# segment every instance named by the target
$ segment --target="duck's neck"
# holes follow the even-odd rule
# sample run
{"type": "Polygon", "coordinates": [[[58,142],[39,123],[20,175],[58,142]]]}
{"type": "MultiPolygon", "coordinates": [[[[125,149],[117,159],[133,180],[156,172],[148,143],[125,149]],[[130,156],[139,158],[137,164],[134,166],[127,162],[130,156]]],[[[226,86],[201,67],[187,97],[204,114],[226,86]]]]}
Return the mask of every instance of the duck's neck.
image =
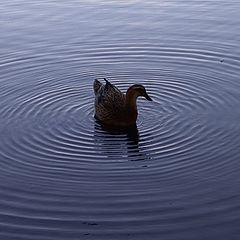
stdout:
{"type": "Polygon", "coordinates": [[[126,108],[131,111],[133,112],[137,112],[137,105],[136,100],[137,102],[137,96],[135,92],[130,90],[128,90],[126,94],[126,108]]]}

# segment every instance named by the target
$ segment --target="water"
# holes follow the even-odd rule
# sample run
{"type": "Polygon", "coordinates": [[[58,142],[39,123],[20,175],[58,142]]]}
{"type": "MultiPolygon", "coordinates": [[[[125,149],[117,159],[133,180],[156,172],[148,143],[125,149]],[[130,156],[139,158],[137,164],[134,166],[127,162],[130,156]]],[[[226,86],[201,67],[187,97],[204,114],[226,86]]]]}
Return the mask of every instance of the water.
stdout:
{"type": "Polygon", "coordinates": [[[0,85],[0,240],[101,239],[105,240],[132,239],[196,240],[209,239],[240,239],[240,187],[239,183],[240,165],[240,107],[240,55],[239,42],[240,38],[239,1],[230,0],[192,1],[82,1],[51,1],[3,0],[0,4],[0,85]],[[94,119],[92,82],[97,77],[106,77],[124,91],[133,83],[142,83],[146,88],[154,102],[138,99],[139,115],[136,132],[131,134],[106,132],[94,119]]]}

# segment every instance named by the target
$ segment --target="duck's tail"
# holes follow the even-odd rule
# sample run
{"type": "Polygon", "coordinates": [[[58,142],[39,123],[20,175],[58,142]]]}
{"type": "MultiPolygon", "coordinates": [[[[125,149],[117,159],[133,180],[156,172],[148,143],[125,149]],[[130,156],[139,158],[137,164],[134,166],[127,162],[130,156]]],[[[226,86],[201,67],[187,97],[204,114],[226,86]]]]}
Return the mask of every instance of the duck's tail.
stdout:
{"type": "Polygon", "coordinates": [[[93,86],[94,91],[95,95],[99,90],[102,85],[102,83],[97,79],[95,79],[93,86]]]}
{"type": "Polygon", "coordinates": [[[105,88],[106,86],[106,90],[107,89],[111,86],[113,85],[105,78],[103,78],[106,83],[105,88]]]}
{"type": "MultiPolygon", "coordinates": [[[[95,94],[98,92],[100,88],[103,84],[97,79],[95,79],[93,86],[95,94]]],[[[105,78],[103,78],[106,83],[105,85],[106,89],[110,86],[112,86],[112,84],[105,78]]]]}
{"type": "Polygon", "coordinates": [[[105,80],[106,84],[107,85],[111,83],[106,79],[106,78],[102,78],[105,80]]]}

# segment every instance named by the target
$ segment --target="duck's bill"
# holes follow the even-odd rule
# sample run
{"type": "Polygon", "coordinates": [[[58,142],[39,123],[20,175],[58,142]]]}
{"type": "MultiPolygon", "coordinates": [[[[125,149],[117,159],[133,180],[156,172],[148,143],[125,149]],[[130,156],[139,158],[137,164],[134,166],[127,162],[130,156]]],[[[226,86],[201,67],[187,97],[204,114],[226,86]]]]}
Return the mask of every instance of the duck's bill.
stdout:
{"type": "Polygon", "coordinates": [[[144,97],[148,100],[151,101],[153,101],[150,96],[146,93],[144,97]]]}

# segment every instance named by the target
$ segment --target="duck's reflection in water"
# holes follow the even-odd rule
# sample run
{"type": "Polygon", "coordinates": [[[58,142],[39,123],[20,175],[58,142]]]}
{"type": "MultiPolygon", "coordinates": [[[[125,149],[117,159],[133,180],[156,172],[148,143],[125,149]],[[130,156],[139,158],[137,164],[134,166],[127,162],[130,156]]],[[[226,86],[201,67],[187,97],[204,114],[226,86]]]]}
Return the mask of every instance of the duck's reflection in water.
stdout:
{"type": "Polygon", "coordinates": [[[131,161],[146,160],[150,158],[140,150],[139,145],[139,133],[136,125],[130,128],[118,130],[102,125],[96,120],[95,125],[94,138],[96,150],[97,154],[101,155],[103,157],[110,158],[116,161],[124,161],[128,160],[131,161]]]}

